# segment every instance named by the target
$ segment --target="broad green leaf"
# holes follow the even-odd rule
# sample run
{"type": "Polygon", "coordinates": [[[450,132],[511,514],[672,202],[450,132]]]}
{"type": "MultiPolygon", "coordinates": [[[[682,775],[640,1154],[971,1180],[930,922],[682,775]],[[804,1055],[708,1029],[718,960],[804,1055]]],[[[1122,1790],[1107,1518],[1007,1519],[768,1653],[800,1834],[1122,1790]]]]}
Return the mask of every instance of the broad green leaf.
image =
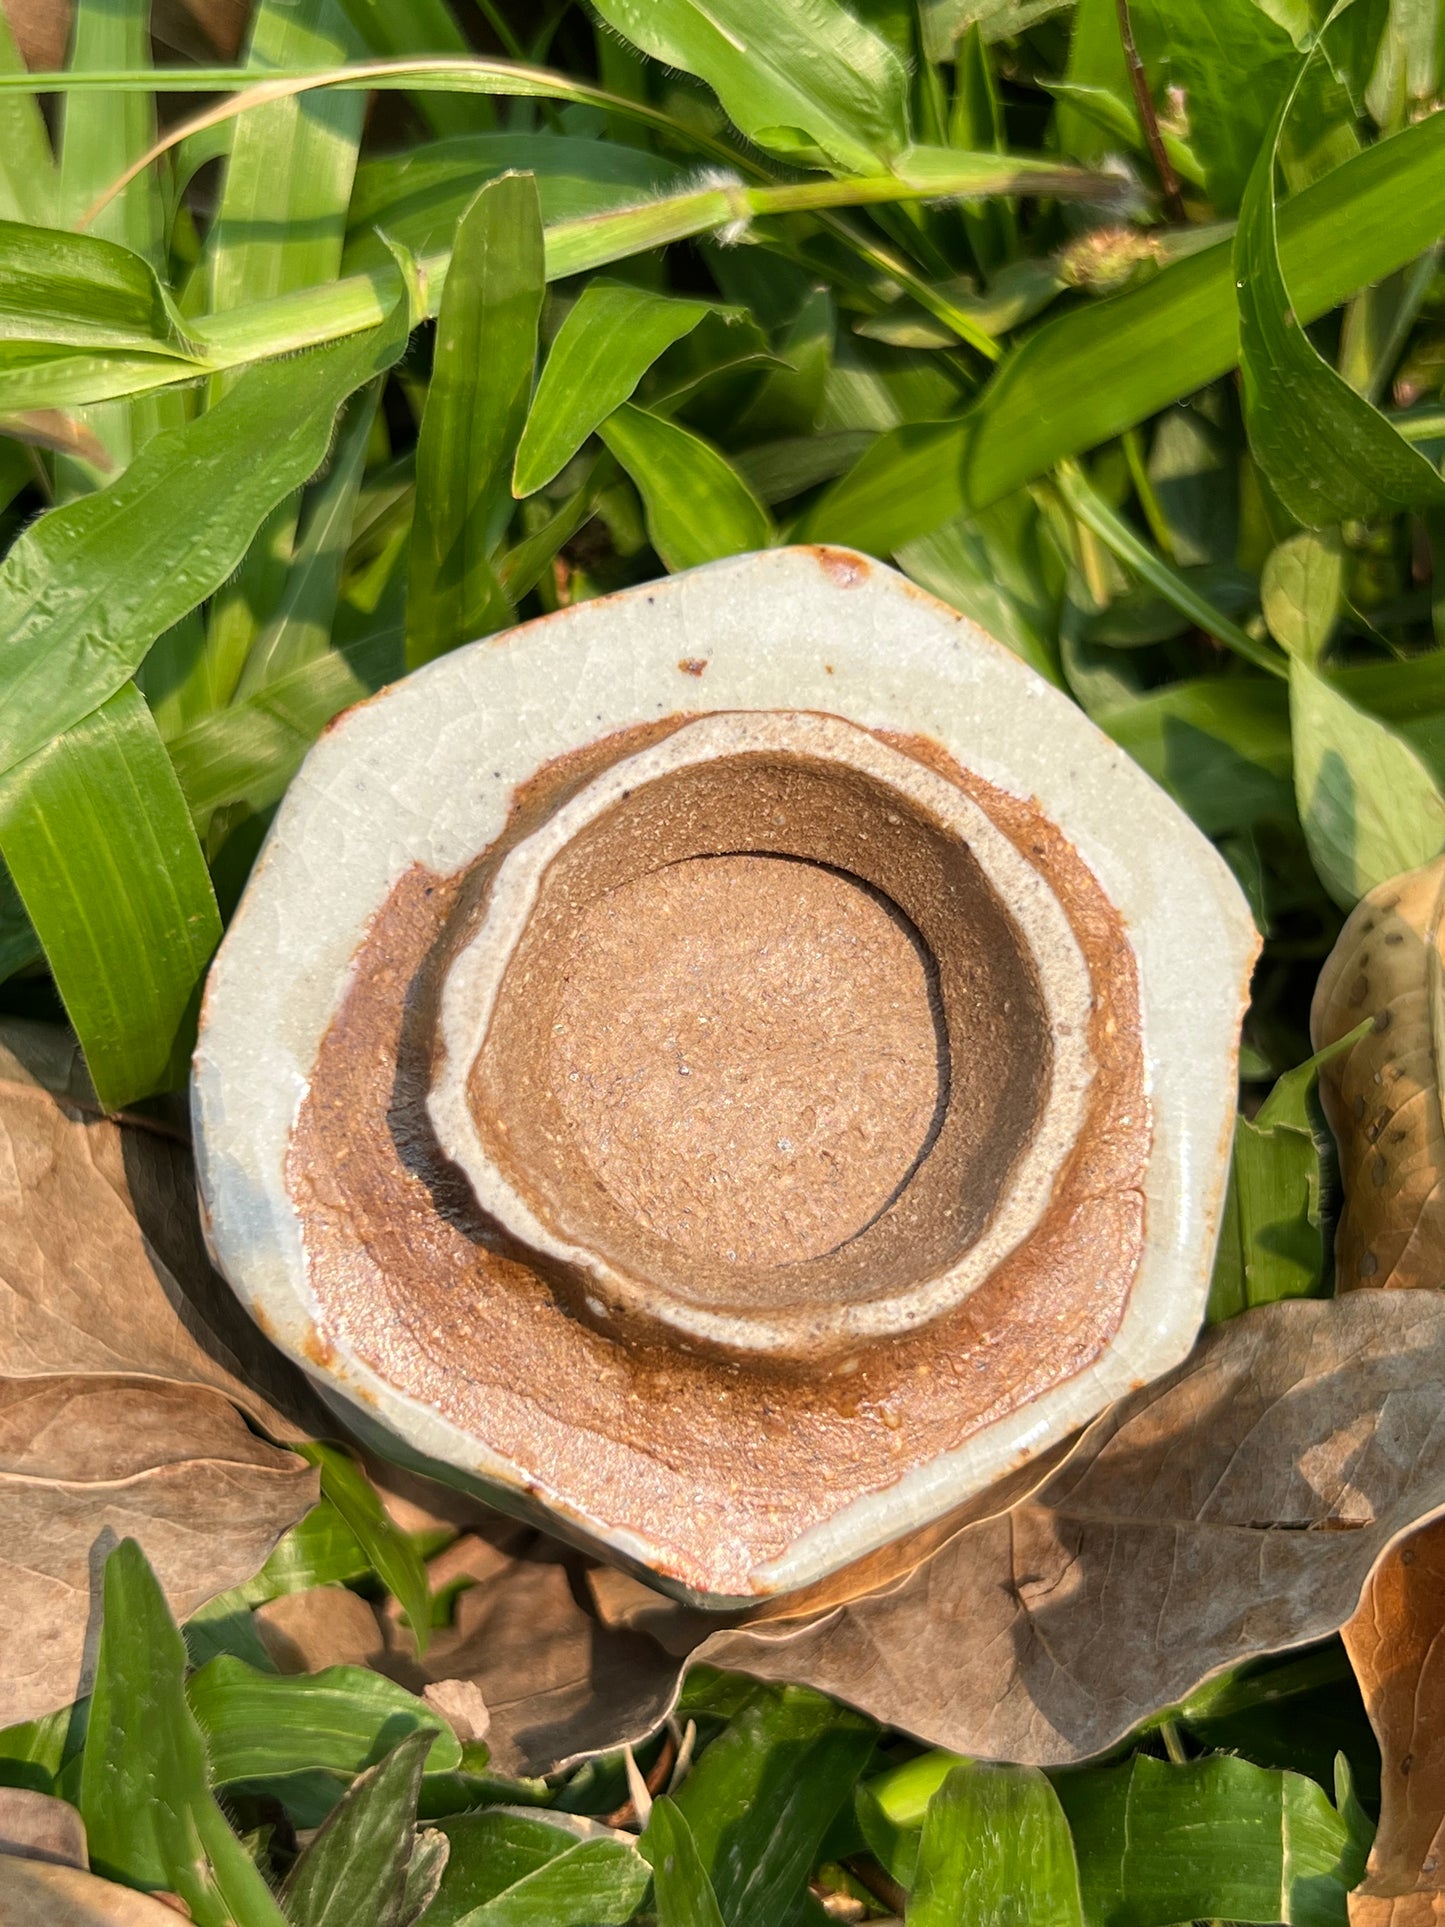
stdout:
{"type": "Polygon", "coordinates": [[[723,1917],[689,1825],[674,1801],[663,1796],[654,1802],[645,1832],[639,1842],[640,1851],[653,1868],[654,1904],[659,1927],[724,1927],[723,1917]]]}
{"type": "Polygon", "coordinates": [[[967,1761],[958,1764],[928,1803],[908,1905],[909,1927],[953,1927],[960,1922],[988,1922],[990,1927],[1084,1927],[1078,1871],[1068,1824],[1052,1786],[1042,1772],[1033,1768],[967,1761]]]}
{"type": "Polygon", "coordinates": [[[205,716],[167,742],[167,748],[192,815],[199,824],[207,821],[215,810],[236,803],[258,813],[278,801],[316,738],[333,717],[404,673],[401,634],[387,630],[344,649],[335,649],[259,690],[253,697],[205,716]]]}
{"type": "Polygon", "coordinates": [[[506,174],[480,189],[460,221],[438,320],[434,364],[417,446],[417,494],[410,550],[406,658],[413,667],[507,623],[511,611],[492,561],[511,512],[510,473],[530,398],[544,281],[542,226],[535,179],[527,174],[506,174]]]}
{"type": "Polygon", "coordinates": [[[666,348],[692,330],[711,310],[711,303],[662,296],[618,282],[590,281],[567,316],[549,352],[517,450],[512,479],[512,494],[524,498],[551,482],[606,416],[631,396],[643,374],[666,348]]]}
{"type": "MultiPolygon", "coordinates": [[[[1230,245],[1224,241],[1171,264],[1142,286],[1045,323],[1004,362],[973,409],[951,421],[913,421],[887,434],[804,517],[795,532],[798,540],[846,542],[882,556],[960,513],[988,504],[1051,469],[1059,460],[1107,440],[1225,373],[1238,359],[1239,328],[1230,245]]],[[[1361,287],[1388,275],[1432,245],[1445,226],[1445,116],[1435,114],[1366,150],[1287,202],[1279,214],[1280,257],[1300,320],[1312,320],[1361,287]]]]}
{"type": "Polygon", "coordinates": [[[239,560],[264,516],[314,470],[327,451],[334,413],[342,400],[395,358],[403,343],[397,323],[298,358],[249,370],[218,405],[180,429],[155,437],[111,486],[41,517],[14,544],[0,568],[0,770],[8,769],[104,702],[129,679],[153,640],[224,581],[239,560]]]}
{"type": "Polygon", "coordinates": [[[71,1753],[73,1731],[85,1722],[77,1717],[80,1708],[67,1706],[45,1716],[0,1730],[0,1786],[13,1786],[53,1794],[57,1778],[71,1753]]]}
{"type": "MultiPolygon", "coordinates": [[[[63,97],[59,150],[59,207],[66,226],[76,225],[107,186],[150,147],[155,137],[155,103],[150,93],[139,89],[86,101],[63,97]]],[[[150,59],[150,0],[78,0],[71,43],[71,70],[77,71],[148,67],[150,59]]],[[[99,237],[121,243],[159,267],[163,261],[164,210],[160,186],[152,170],[133,181],[95,217],[91,230],[99,237]]]]}
{"type": "Polygon", "coordinates": [[[1330,1252],[1324,1226],[1324,1172],[1334,1164],[1334,1146],[1317,1094],[1319,1067],[1355,1041],[1354,1033],[1280,1077],[1255,1118],[1237,1118],[1228,1192],[1210,1292],[1208,1318],[1214,1323],[1254,1306],[1285,1298],[1326,1295],[1330,1271],[1330,1252]]]}
{"type": "Polygon", "coordinates": [[[120,349],[170,357],[184,357],[188,346],[183,325],[148,262],[128,248],[93,236],[0,220],[0,341],[101,349],[120,349]]]}
{"type": "Polygon", "coordinates": [[[827,1828],[848,1797],[877,1737],[873,1723],[806,1688],[758,1689],[681,1784],[674,1799],[689,1825],[727,1927],[782,1927],[791,1921],[827,1828]]]}
{"type": "Polygon", "coordinates": [[[331,1502],[323,1499],[280,1539],[259,1573],[242,1589],[248,1602],[254,1605],[285,1594],[324,1585],[344,1583],[362,1576],[370,1570],[369,1561],[357,1537],[331,1502]]]}
{"type": "Polygon", "coordinates": [[[1140,1754],[1123,1766],[1062,1773],[1054,1783],[1073,1832],[1086,1918],[1092,1927],[1168,1927],[1206,1915],[1237,1922],[1285,1923],[1287,1927],[1346,1927],[1346,1894],[1362,1874],[1364,1853],[1318,1784],[1297,1774],[1264,1770],[1239,1759],[1219,1756],[1176,1765],[1140,1754]]]}
{"type": "Polygon", "coordinates": [[[237,685],[235,698],[244,701],[272,683],[307,667],[327,652],[370,434],[382,386],[377,380],[347,403],[327,475],[314,491],[275,612],[252,644],[237,685]]]}
{"type": "Polygon", "coordinates": [[[128,1885],[177,1893],[199,1927],[288,1927],[257,1867],[228,1824],[207,1785],[204,1743],[183,1694],[185,1648],[144,1554],[134,1540],[124,1540],[106,1560],[103,1591],[104,1615],[79,1788],[93,1871],[128,1885]]]}
{"type": "Polygon", "coordinates": [[[1416,751],[1398,734],[1352,703],[1297,657],[1291,663],[1290,694],[1295,783],[1299,814],[1316,872],[1335,901],[1348,909],[1377,883],[1425,863],[1445,849],[1445,798],[1416,751]]]}
{"type": "Polygon", "coordinates": [[[1238,1754],[1256,1765],[1298,1771],[1326,1786],[1330,1783],[1338,1755],[1343,1751],[1361,1768],[1372,1800],[1378,1801],[1379,1758],[1360,1691],[1342,1643],[1336,1640],[1306,1652],[1252,1662],[1218,1676],[1196,1692],[1177,1711],[1178,1724],[1205,1750],[1238,1754]]]}
{"type": "Polygon", "coordinates": [[[410,1623],[419,1653],[424,1653],[431,1629],[430,1594],[425,1565],[411,1541],[390,1521],[375,1490],[355,1460],[338,1445],[310,1441],[295,1448],[320,1471],[322,1496],[333,1506],[365,1552],[373,1569],[401,1604],[410,1623]]]}
{"type": "Polygon", "coordinates": [[[1315,528],[1382,509],[1445,507],[1445,482],[1432,464],[1322,358],[1304,333],[1280,264],[1273,176],[1280,131],[1299,91],[1299,79],[1278,109],[1252,173],[1241,209],[1233,256],[1238,298],[1244,409],[1251,450],[1285,507],[1303,524],[1315,528]]]}
{"type": "Polygon", "coordinates": [[[1281,684],[1256,678],[1202,678],[1171,685],[1094,717],[1101,727],[1166,789],[1207,835],[1217,836],[1265,822],[1287,822],[1295,815],[1288,696],[1281,684]]]}
{"type": "Polygon", "coordinates": [[[451,1847],[439,1891],[425,1918],[425,1927],[617,1927],[631,1919],[648,1885],[649,1868],[629,1840],[565,1815],[534,1819],[512,1810],[465,1815],[438,1823],[451,1847]]]}
{"type": "Polygon", "coordinates": [[[411,148],[399,155],[365,159],[359,166],[349,212],[349,236],[343,267],[348,274],[369,267],[384,268],[388,260],[377,230],[422,256],[447,251],[464,209],[484,182],[512,169],[535,174],[543,217],[548,224],[583,219],[659,195],[679,184],[680,172],[673,164],[638,148],[572,136],[508,131],[455,137],[411,148]]]}
{"type": "MultiPolygon", "coordinates": [[[[327,90],[260,105],[240,118],[232,141],[215,231],[208,248],[211,308],[222,311],[329,280],[338,273],[365,104],[365,96],[327,90]]],[[[339,0],[262,0],[253,17],[245,58],[247,67],[276,68],[335,62],[361,50],[339,0]]]]}
{"type": "Polygon", "coordinates": [[[764,7],[751,0],[689,0],[599,0],[598,11],[620,33],[655,59],[698,75],[714,89],[734,123],[752,140],[806,161],[816,149],[840,167],[865,174],[883,172],[889,159],[907,144],[907,69],[889,43],[834,0],[772,0],[764,7]]]}
{"type": "Polygon", "coordinates": [[[310,1675],[287,1676],[259,1671],[233,1657],[213,1658],[188,1680],[186,1697],[206,1741],[211,1778],[215,1784],[272,1777],[316,1767],[354,1774],[375,1763],[400,1737],[423,1728],[433,1736],[426,1754],[429,1771],[454,1771],[461,1763],[461,1748],[450,1728],[419,1699],[381,1674],[356,1666],[334,1666],[310,1675]]]}
{"type": "Polygon", "coordinates": [[[130,684],[10,771],[0,784],[0,847],[83,1047],[98,1097],[110,1109],[184,1080],[205,969],[222,931],[208,872],[179,785],[143,698],[130,684]]]}
{"type": "MultiPolygon", "coordinates": [[[[0,93],[0,220],[45,224],[57,217],[57,178],[47,130],[36,95],[26,92],[0,93]]],[[[4,11],[0,7],[0,72],[21,76],[27,71],[4,11]]]]}
{"type": "MultiPolygon", "coordinates": [[[[386,57],[421,53],[465,55],[470,49],[446,0],[408,0],[405,6],[392,5],[390,0],[342,0],[343,9],[356,33],[369,51],[386,57]]],[[[454,95],[421,88],[408,96],[420,117],[437,136],[460,135],[492,128],[496,117],[490,101],[483,96],[454,95]]]]}
{"type": "Polygon", "coordinates": [[[683,570],[723,556],[768,547],[774,538],[771,520],[740,475],[714,446],[676,424],[626,402],[598,427],[602,440],[635,482],[642,497],[650,540],[670,572],[683,570]]]}
{"type": "Polygon", "coordinates": [[[282,1902],[292,1927],[399,1927],[415,1840],[415,1817],[426,1750],[425,1735],[415,1734],[402,1738],[382,1760],[359,1777],[293,1865],[282,1891],[282,1902]]]}
{"type": "Polygon", "coordinates": [[[1261,607],[1271,633],[1285,650],[1317,668],[1339,613],[1344,578],[1344,552],[1337,534],[1302,529],[1276,546],[1266,560],[1260,582],[1261,607]]]}
{"type": "Polygon", "coordinates": [[[854,1797],[855,1814],[867,1846],[894,1879],[907,1890],[914,1884],[922,1828],[928,1805],[959,1763],[958,1755],[939,1750],[922,1754],[859,1784],[854,1797]]]}

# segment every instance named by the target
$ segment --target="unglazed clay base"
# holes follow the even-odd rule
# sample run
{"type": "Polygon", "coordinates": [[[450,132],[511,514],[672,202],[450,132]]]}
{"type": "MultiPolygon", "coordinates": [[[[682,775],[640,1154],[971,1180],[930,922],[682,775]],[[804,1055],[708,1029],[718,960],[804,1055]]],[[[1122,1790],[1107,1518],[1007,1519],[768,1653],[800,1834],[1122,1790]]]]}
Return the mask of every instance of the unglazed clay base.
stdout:
{"type": "Polygon", "coordinates": [[[715,1606],[806,1587],[947,1515],[1189,1349],[1206,1296],[1233,1119],[1236,1033],[1257,938],[1227,869],[1184,817],[1074,706],[977,629],[880,566],[835,550],[788,550],[737,559],[581,607],[453,654],[339,721],[294,783],[210,979],[194,1088],[202,1189],[218,1260],[256,1316],[355,1426],[692,1599],[715,1606]]]}

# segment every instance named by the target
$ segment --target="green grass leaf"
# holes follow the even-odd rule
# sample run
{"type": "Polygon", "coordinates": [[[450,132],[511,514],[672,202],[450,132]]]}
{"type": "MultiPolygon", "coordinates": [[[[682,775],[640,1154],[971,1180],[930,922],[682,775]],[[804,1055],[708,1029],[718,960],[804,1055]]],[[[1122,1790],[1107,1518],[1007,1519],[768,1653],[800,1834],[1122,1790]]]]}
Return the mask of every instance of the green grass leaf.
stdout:
{"type": "Polygon", "coordinates": [[[1283,504],[1297,520],[1312,528],[1389,509],[1445,507],[1445,478],[1321,357],[1305,334],[1287,288],[1279,257],[1273,175],[1280,134],[1309,64],[1308,57],[1273,121],[1252,172],[1241,209],[1233,256],[1239,306],[1239,329],[1245,417],[1251,450],[1283,504]]]}
{"type": "MultiPolygon", "coordinates": [[[[952,421],[911,422],[888,433],[801,519],[797,540],[846,542],[882,556],[960,513],[995,501],[1072,455],[1105,441],[1228,371],[1239,357],[1239,328],[1230,244],[1225,241],[1170,265],[1141,287],[1048,321],[1005,361],[973,409],[952,421]]],[[[1445,225],[1445,116],[1434,115],[1365,150],[1290,200],[1279,212],[1280,256],[1300,320],[1311,321],[1366,284],[1383,278],[1434,244],[1445,225]]]]}
{"type": "Polygon", "coordinates": [[[511,1811],[465,1815],[438,1823],[450,1844],[450,1854],[438,1893],[426,1916],[426,1927],[618,1927],[631,1919],[646,1890],[650,1870],[631,1842],[602,1832],[588,1838],[588,1823],[528,1817],[511,1811]]]}
{"type": "Polygon", "coordinates": [[[203,1738],[186,1704],[183,1684],[185,1657],[183,1642],[143,1553],[134,1540],[125,1540],[107,1558],[104,1577],[104,1616],[80,1778],[79,1805],[85,1821],[92,1868],[103,1876],[146,1889],[174,1891],[185,1902],[197,1927],[288,1927],[250,1855],[231,1830],[207,1783],[203,1738]]]}
{"type": "MultiPolygon", "coordinates": [[[[31,92],[14,91],[0,94],[0,219],[44,224],[55,218],[58,191],[56,171],[49,138],[37,97],[31,92]]],[[[0,8],[0,73],[23,77],[27,71],[4,10],[0,8]]]]}
{"type": "Polygon", "coordinates": [[[764,548],[775,539],[771,518],[736,469],[714,446],[685,428],[627,402],[598,427],[603,441],[639,488],[651,543],[670,571],[684,570],[723,556],[764,548]]]}
{"type": "Polygon", "coordinates": [[[1288,822],[1295,816],[1288,695],[1279,682],[1260,679],[1208,677],[1181,681],[1099,714],[1094,720],[1174,798],[1208,836],[1217,836],[1248,829],[1262,822],[1288,822]]]}
{"type": "Polygon", "coordinates": [[[336,1510],[364,1550],[374,1571],[397,1599],[407,1616],[420,1654],[424,1653],[430,1634],[430,1592],[425,1565],[412,1542],[389,1519],[376,1492],[356,1461],[338,1445],[309,1441],[295,1448],[321,1472],[321,1494],[336,1510]]]}
{"type": "Polygon", "coordinates": [[[640,1851],[653,1868],[654,1902],[659,1927],[724,1927],[723,1917],[689,1825],[674,1801],[663,1796],[654,1802],[645,1832],[639,1842],[640,1851]]]}
{"type": "MultiPolygon", "coordinates": [[[[91,106],[66,100],[62,103],[59,154],[59,208],[66,225],[74,225],[106,186],[151,147],[155,137],[154,97],[143,90],[107,97],[91,106]]],[[[78,0],[72,33],[71,68],[77,72],[150,64],[150,0],[78,0]]],[[[158,267],[163,262],[164,206],[159,182],[152,170],[131,182],[96,218],[94,234],[125,245],[158,267]]]]}
{"type": "Polygon", "coordinates": [[[318,1768],[354,1774],[376,1763],[397,1741],[412,1732],[425,1730],[432,1738],[423,1753],[429,1771],[453,1771],[461,1765],[461,1749],[454,1733],[423,1701],[384,1676],[361,1666],[338,1665],[312,1674],[289,1676],[259,1671],[232,1656],[212,1659],[188,1680],[186,1699],[206,1741],[211,1779],[216,1786],[318,1768]]]}
{"type": "Polygon", "coordinates": [[[928,1803],[908,1905],[909,1927],[953,1927],[958,1921],[988,1921],[991,1927],[1084,1927],[1078,1871],[1069,1827],[1052,1786],[1042,1772],[1032,1768],[968,1761],[958,1763],[928,1803]]]}
{"type": "MultiPolygon", "coordinates": [[[[215,233],[208,248],[211,308],[222,311],[332,279],[339,269],[365,105],[364,96],[320,92],[263,104],[240,118],[232,139],[215,233]]],[[[252,20],[245,64],[253,68],[278,68],[343,60],[362,49],[339,0],[262,0],[252,20]]]]}
{"type": "Polygon", "coordinates": [[[702,1756],[675,1796],[678,1809],[689,1825],[727,1927],[783,1927],[792,1920],[826,1830],[848,1797],[877,1737],[873,1723],[805,1688],[759,1689],[702,1756]]]}
{"type": "Polygon", "coordinates": [[[1428,862],[1445,848],[1445,798],[1415,749],[1388,726],[1357,707],[1297,657],[1291,663],[1290,702],[1298,809],[1315,869],[1335,902],[1348,909],[1379,882],[1428,862]]]}
{"type": "Polygon", "coordinates": [[[1177,1765],[1139,1754],[1124,1766],[1060,1774],[1055,1784],[1073,1833],[1089,1927],[1161,1927],[1210,1915],[1236,1922],[1285,1923],[1287,1927],[1346,1927],[1345,1896],[1363,1872],[1364,1852],[1317,1783],[1294,1773],[1269,1771],[1223,1755],[1177,1765]]]}
{"type": "Polygon", "coordinates": [[[416,1839],[414,1824],[426,1750],[424,1735],[404,1737],[383,1760],[359,1777],[294,1863],[281,1894],[291,1927],[400,1927],[416,1839]]]}
{"type": "Polygon", "coordinates": [[[710,0],[706,7],[697,0],[599,0],[598,10],[607,22],[653,58],[700,76],[714,89],[734,123],[753,141],[808,162],[818,150],[839,167],[862,173],[879,173],[908,140],[908,77],[905,65],[888,41],[834,0],[710,0]]]}
{"type": "Polygon", "coordinates": [[[512,491],[519,498],[537,492],[556,476],[600,423],[633,393],[641,377],[663,351],[692,330],[712,309],[713,304],[658,295],[620,282],[591,280],[565,319],[547,356],[513,464],[512,491]]]}
{"type": "Polygon", "coordinates": [[[0,341],[52,346],[131,350],[147,355],[183,357],[190,351],[183,324],[147,260],[130,249],[107,239],[0,220],[0,341]]]}
{"type": "Polygon", "coordinates": [[[132,684],[15,768],[0,783],[0,847],[82,1044],[97,1094],[109,1109],[184,1081],[204,972],[222,931],[214,893],[184,798],[145,702],[132,684]]]}
{"type": "Polygon", "coordinates": [[[403,342],[399,320],[381,330],[296,359],[251,369],[219,404],[184,427],[153,438],[122,476],[107,488],[45,515],[18,538],[0,569],[0,773],[8,769],[104,702],[129,679],[155,638],[221,584],[240,559],[264,516],[314,470],[326,453],[335,411],[344,398],[394,359],[403,342]]]}
{"type": "Polygon", "coordinates": [[[510,473],[530,398],[544,285],[542,223],[535,179],[527,174],[506,174],[480,188],[459,224],[438,320],[435,360],[417,445],[417,494],[410,553],[407,616],[407,662],[412,668],[505,624],[512,611],[494,568],[494,556],[511,511],[510,473]]]}

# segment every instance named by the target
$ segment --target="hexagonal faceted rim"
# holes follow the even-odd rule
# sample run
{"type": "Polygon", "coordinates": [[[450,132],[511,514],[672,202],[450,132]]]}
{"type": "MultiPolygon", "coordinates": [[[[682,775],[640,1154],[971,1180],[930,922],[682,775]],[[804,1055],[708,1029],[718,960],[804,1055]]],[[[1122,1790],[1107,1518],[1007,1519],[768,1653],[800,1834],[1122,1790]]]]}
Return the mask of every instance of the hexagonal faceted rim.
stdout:
{"type": "MultiPolygon", "coordinates": [[[[318,1377],[314,1297],[284,1168],[288,1142],[320,1045],[348,983],[352,956],[374,912],[413,864],[450,875],[500,835],[514,789],[543,765],[599,737],[667,715],[719,709],[819,709],[881,732],[930,737],[992,785],[1038,803],[1074,845],[1126,922],[1139,966],[1143,1038],[1154,1132],[1146,1185],[1146,1243],[1127,1311],[1111,1347],[1075,1377],[879,1492],[851,1502],[754,1575],[758,1593],[800,1589],[949,1511],[1021,1461],[1057,1441],[1133,1386],[1172,1367],[1193,1344],[1207,1295],[1234,1119],[1238,1030],[1258,940],[1244,899],[1222,859],[1170,799],[1069,700],[976,626],[881,565],[845,550],[795,548],[741,556],[578,607],[455,652],[343,716],[316,745],[289,791],[211,975],[195,1062],[193,1104],[201,1194],[218,1263],[266,1330],[362,1428],[384,1427],[411,1456],[481,1483],[501,1502],[644,1567],[651,1551],[641,1534],[533,1502],[527,1474],[351,1356],[334,1356],[318,1377]]],[[[738,1601],[671,1587],[712,1606],[738,1601]]]]}

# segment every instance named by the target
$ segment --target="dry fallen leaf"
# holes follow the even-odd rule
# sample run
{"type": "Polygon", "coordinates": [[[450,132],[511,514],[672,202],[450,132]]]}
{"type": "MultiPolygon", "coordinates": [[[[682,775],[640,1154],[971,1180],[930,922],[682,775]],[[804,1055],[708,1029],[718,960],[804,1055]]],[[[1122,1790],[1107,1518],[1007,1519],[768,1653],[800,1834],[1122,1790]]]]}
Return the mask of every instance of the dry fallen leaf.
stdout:
{"type": "Polygon", "coordinates": [[[43,1863],[35,1860],[0,1856],[0,1921],[15,1927],[177,1927],[178,1914],[157,1897],[115,1884],[76,1868],[43,1863]]]}
{"type": "MultiPolygon", "coordinates": [[[[1159,1708],[1179,1701],[1211,1675],[1253,1656],[1307,1643],[1338,1629],[1354,1610],[1372,1566],[1404,1532],[1445,1505],[1445,1435],[1437,1421],[1445,1385],[1445,1297],[1365,1293],[1334,1301],[1293,1301],[1261,1308],[1208,1332],[1184,1366],[1108,1411],[1042,1487],[1007,1513],[968,1527],[895,1587],[797,1625],[736,1626],[701,1640],[689,1657],[766,1679],[810,1684],[939,1746],[980,1756],[1055,1767],[1101,1752],[1159,1708]]],[[[618,1724],[610,1740],[636,1739],[643,1728],[618,1724]]]]}
{"type": "Polygon", "coordinates": [[[10,1855],[88,1870],[88,1849],[84,1823],[78,1810],[66,1801],[38,1791],[0,1786],[0,1856],[10,1855]]]}
{"type": "Polygon", "coordinates": [[[1383,1901],[1418,1895],[1445,1905],[1445,1520],[1439,1520],[1413,1534],[1388,1554],[1373,1574],[1357,1611],[1342,1632],[1382,1753],[1381,1818],[1359,1895],[1383,1901]]]}
{"type": "Polygon", "coordinates": [[[334,1665],[376,1666],[383,1652],[383,1638],[374,1610],[363,1598],[342,1586],[328,1585],[282,1595],[256,1608],[252,1621],[264,1647],[282,1673],[318,1672],[334,1665]]]}
{"type": "Polygon", "coordinates": [[[1442,918],[1445,914],[1445,857],[1373,889],[1352,912],[1319,978],[1310,1018],[1315,1048],[1324,1049],[1373,1016],[1373,1029],[1320,1071],[1321,1098],[1339,1144],[1346,1201],[1335,1246],[1339,1287],[1434,1287],[1445,1285],[1445,1150],[1441,1082],[1445,1066],[1445,981],[1442,977],[1442,918]]]}
{"type": "Polygon", "coordinates": [[[3,1375],[118,1373],[209,1385],[225,1393],[274,1438],[292,1440],[332,1429],[301,1376],[264,1340],[206,1259],[200,1232],[189,1146],[148,1119],[128,1126],[106,1119],[95,1102],[73,1041],[50,1026],[7,1021],[0,1028],[0,1371],[3,1375]]]}
{"type": "Polygon", "coordinates": [[[478,1690],[491,1719],[486,1739],[498,1771],[538,1775],[650,1731],[665,1715],[675,1692],[678,1664],[644,1635],[605,1627],[583,1606],[585,1560],[540,1533],[495,1514],[488,1532],[466,1533],[428,1564],[433,1591],[463,1579],[471,1582],[457,1597],[453,1626],[435,1631],[422,1664],[393,1606],[386,1615],[390,1649],[380,1668],[417,1693],[436,1682],[469,1682],[478,1690]]]}
{"type": "MultiPolygon", "coordinates": [[[[315,1502],[314,1470],[252,1431],[242,1411],[279,1437],[296,1435],[295,1421],[251,1382],[249,1359],[266,1351],[207,1264],[200,1246],[187,1146],[149,1121],[129,1127],[99,1115],[67,1041],[44,1027],[8,1023],[0,1033],[0,1598],[0,1725],[36,1717],[70,1702],[87,1689],[97,1629],[95,1587],[107,1551],[125,1535],[141,1542],[178,1617],[254,1574],[279,1536],[315,1502]]],[[[262,1363],[269,1389],[303,1412],[306,1400],[279,1359],[262,1363]]]]}
{"type": "Polygon", "coordinates": [[[1391,1899],[1366,1896],[1357,1891],[1348,1895],[1348,1913],[1349,1927],[1434,1927],[1434,1923],[1445,1920],[1445,1894],[1418,1894],[1391,1899]]]}
{"type": "Polygon", "coordinates": [[[0,435],[84,460],[103,472],[114,469],[114,458],[94,430],[77,417],[60,410],[47,408],[0,415],[0,435]]]}

